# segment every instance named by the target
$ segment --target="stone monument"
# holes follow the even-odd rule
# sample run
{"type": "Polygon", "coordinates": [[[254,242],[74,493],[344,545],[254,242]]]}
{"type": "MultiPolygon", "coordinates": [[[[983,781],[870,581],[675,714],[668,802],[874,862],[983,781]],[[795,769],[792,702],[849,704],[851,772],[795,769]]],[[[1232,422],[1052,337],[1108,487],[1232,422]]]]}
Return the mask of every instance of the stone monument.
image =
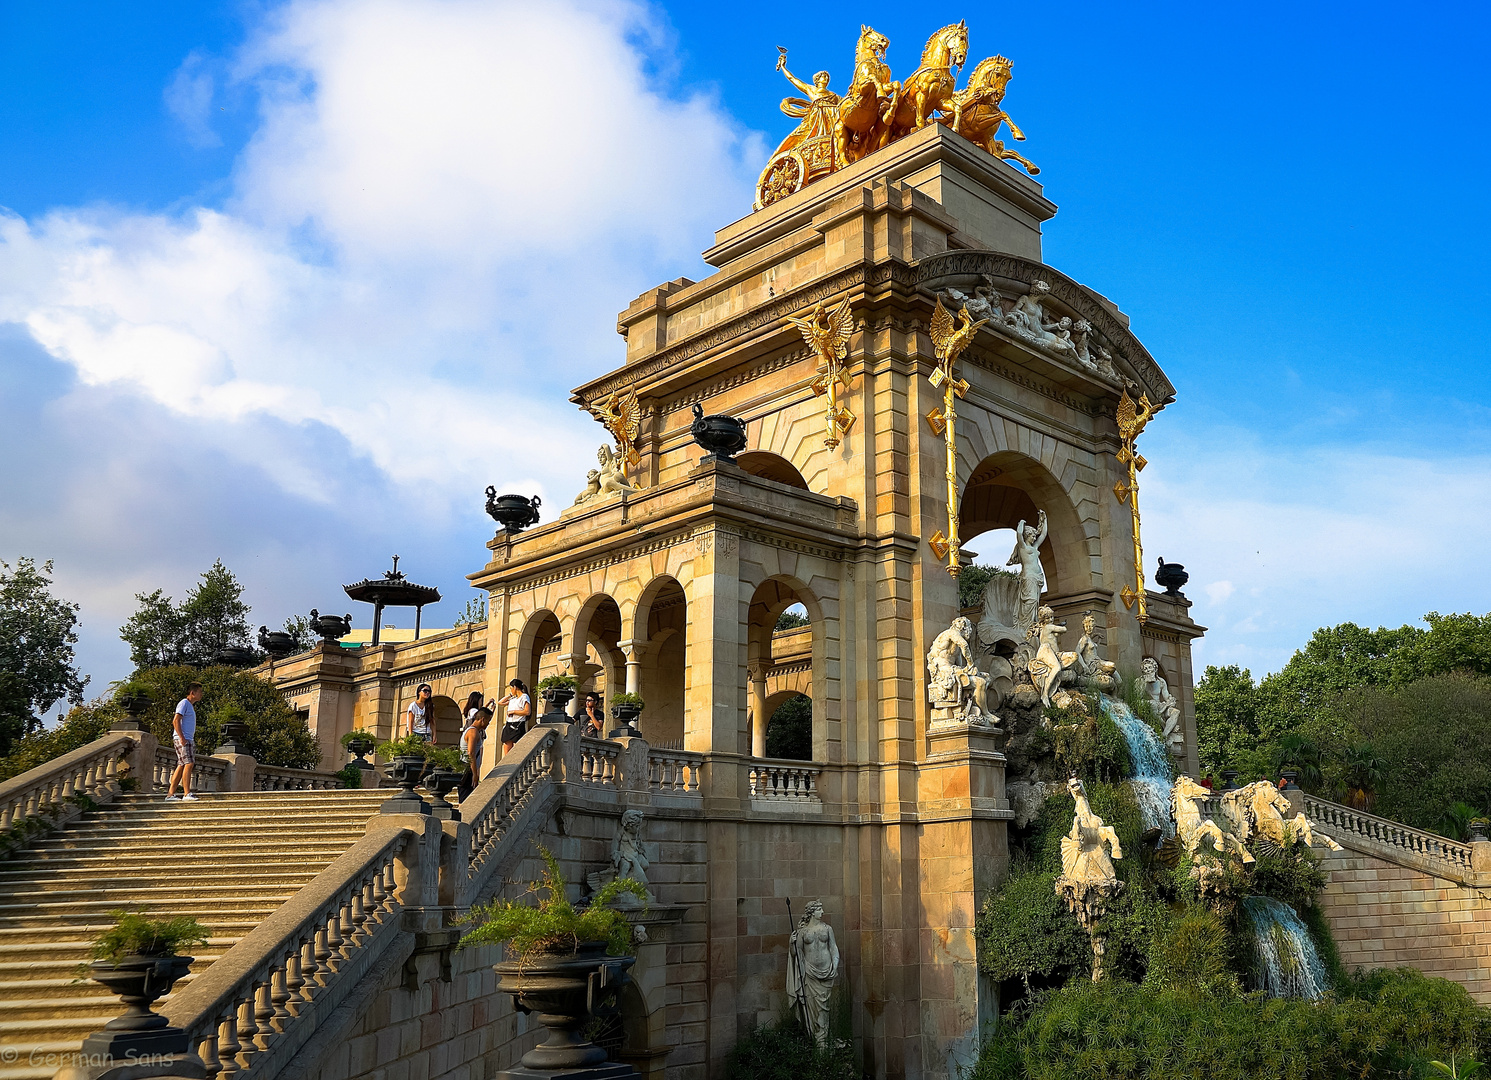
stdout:
{"type": "Polygon", "coordinates": [[[1082,780],[1072,777],[1067,786],[1075,801],[1075,815],[1071,830],[1061,841],[1063,872],[1056,880],[1055,887],[1084,930],[1090,934],[1094,955],[1092,981],[1100,981],[1103,973],[1104,940],[1098,924],[1107,907],[1123,888],[1123,883],[1118,881],[1112,860],[1123,858],[1116,831],[1091,810],[1082,780]]]}
{"type": "Polygon", "coordinates": [[[979,726],[995,726],[998,719],[990,702],[990,678],[977,667],[973,646],[974,633],[971,621],[965,617],[959,617],[944,631],[935,638],[927,656],[928,682],[928,697],[932,707],[933,724],[966,723],[979,726]]]}
{"type": "Polygon", "coordinates": [[[788,999],[795,1013],[820,1048],[829,1046],[831,993],[839,970],[840,956],[832,928],[823,918],[823,904],[819,899],[808,903],[804,914],[789,939],[786,988],[788,999]]]}

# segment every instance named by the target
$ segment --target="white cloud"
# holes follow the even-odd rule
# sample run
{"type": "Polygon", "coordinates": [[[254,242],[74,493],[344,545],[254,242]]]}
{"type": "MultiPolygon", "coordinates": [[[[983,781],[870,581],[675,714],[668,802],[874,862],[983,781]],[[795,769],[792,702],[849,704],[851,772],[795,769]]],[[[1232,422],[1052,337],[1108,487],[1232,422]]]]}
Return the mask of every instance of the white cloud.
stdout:
{"type": "MultiPolygon", "coordinates": [[[[669,97],[648,80],[650,58],[635,43],[659,36],[648,9],[623,3],[536,5],[455,0],[328,0],[291,3],[273,14],[233,64],[235,79],[259,92],[261,123],[235,169],[233,194],[224,206],[153,215],[59,210],[34,221],[0,218],[0,318],[16,322],[90,386],[123,385],[181,415],[220,423],[224,446],[236,441],[231,428],[252,416],[331,426],[396,484],[433,499],[470,498],[487,483],[536,485],[547,495],[579,482],[589,450],[560,431],[583,431],[564,396],[569,384],[621,363],[613,315],[644,287],[694,263],[712,228],[748,206],[747,155],[757,146],[708,97],[669,97]]],[[[168,97],[191,124],[213,89],[200,58],[187,59],[168,97]]],[[[300,494],[318,490],[307,471],[261,447],[257,455],[300,494]]]]}
{"type": "Polygon", "coordinates": [[[1185,563],[1192,579],[1193,618],[1211,629],[1196,651],[1199,663],[1235,663],[1251,667],[1255,675],[1278,669],[1317,627],[1351,621],[1367,626],[1412,624],[1429,610],[1491,612],[1491,585],[1484,572],[1491,550],[1485,507],[1491,503],[1491,461],[1474,457],[1426,459],[1342,447],[1306,449],[1266,445],[1250,432],[1224,431],[1163,435],[1156,425],[1149,433],[1144,491],[1145,549],[1185,563]]]}

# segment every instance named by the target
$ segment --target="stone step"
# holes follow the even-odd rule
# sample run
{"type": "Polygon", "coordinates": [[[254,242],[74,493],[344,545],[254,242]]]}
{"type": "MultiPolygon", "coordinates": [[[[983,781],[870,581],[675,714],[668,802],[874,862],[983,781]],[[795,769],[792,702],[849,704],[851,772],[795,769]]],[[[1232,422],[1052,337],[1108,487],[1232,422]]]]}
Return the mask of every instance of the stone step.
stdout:
{"type": "Polygon", "coordinates": [[[275,834],[291,834],[311,829],[321,832],[359,832],[365,829],[370,815],[333,813],[318,816],[246,815],[229,818],[209,818],[198,821],[182,818],[138,822],[90,823],[88,827],[63,831],[48,838],[80,840],[145,835],[167,837],[202,837],[239,835],[247,827],[275,834]]]}
{"type": "Polygon", "coordinates": [[[87,843],[47,842],[31,854],[43,856],[49,861],[74,857],[112,856],[118,858],[147,854],[158,857],[179,854],[182,863],[199,862],[211,859],[214,854],[251,855],[262,858],[299,858],[302,853],[335,848],[339,855],[363,836],[360,830],[354,834],[296,839],[292,837],[254,837],[238,840],[218,840],[208,849],[195,847],[195,841],[188,842],[180,838],[163,839],[146,836],[124,840],[96,839],[87,843]]]}
{"type": "MultiPolygon", "coordinates": [[[[49,927],[0,927],[0,962],[26,962],[33,958],[41,960],[87,958],[94,940],[110,927],[110,923],[101,922],[94,924],[80,922],[72,924],[55,924],[49,927]]],[[[225,950],[259,924],[256,919],[202,921],[209,931],[209,940],[205,948],[218,951],[225,950]]]]}
{"type": "MultiPolygon", "coordinates": [[[[0,901],[42,891],[50,892],[70,888],[127,889],[143,881],[174,880],[184,877],[180,865],[141,867],[126,864],[109,867],[61,867],[44,876],[34,875],[18,880],[0,873],[0,901]]],[[[192,869],[189,878],[193,882],[216,887],[250,882],[256,885],[287,883],[296,888],[313,879],[323,866],[307,860],[296,869],[266,871],[254,863],[225,868],[216,864],[192,869]]]]}
{"type": "MultiPolygon", "coordinates": [[[[86,959],[89,951],[87,946],[68,943],[58,948],[70,950],[69,958],[37,959],[22,962],[0,959],[0,994],[12,986],[33,985],[39,981],[56,981],[71,984],[81,958],[86,959]]],[[[221,945],[194,946],[190,953],[194,958],[193,971],[198,970],[220,958],[230,945],[225,940],[221,945]]]]}
{"type": "Polygon", "coordinates": [[[137,885],[119,888],[84,887],[74,882],[71,887],[29,892],[30,902],[15,902],[21,898],[0,895],[0,920],[16,915],[30,914],[31,909],[56,910],[58,906],[104,904],[127,908],[142,906],[148,910],[159,905],[216,900],[257,902],[287,898],[299,889],[299,884],[231,882],[211,884],[195,880],[184,880],[167,884],[137,885]]]}
{"type": "MultiPolygon", "coordinates": [[[[119,909],[117,900],[62,905],[38,905],[32,914],[8,914],[0,918],[0,931],[51,928],[82,921],[112,925],[112,914],[119,909]]],[[[206,905],[189,897],[160,902],[149,913],[156,917],[190,916],[204,923],[227,915],[239,919],[261,919],[282,905],[293,893],[259,900],[206,905]]]]}

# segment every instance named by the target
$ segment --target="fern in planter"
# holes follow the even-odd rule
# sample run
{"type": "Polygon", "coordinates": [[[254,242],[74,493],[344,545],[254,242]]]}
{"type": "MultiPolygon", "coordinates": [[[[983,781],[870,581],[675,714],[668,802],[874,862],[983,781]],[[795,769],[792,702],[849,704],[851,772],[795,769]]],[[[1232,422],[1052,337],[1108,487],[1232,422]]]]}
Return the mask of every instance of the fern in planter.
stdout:
{"type": "Polygon", "coordinates": [[[556,674],[545,677],[537,685],[537,689],[541,692],[549,690],[563,689],[574,690],[578,685],[578,679],[571,675],[556,674]]]}
{"type": "Polygon", "coordinates": [[[586,909],[577,911],[566,898],[564,878],[556,858],[547,848],[538,847],[546,866],[542,881],[529,883],[528,892],[538,897],[536,906],[500,898],[474,908],[463,921],[478,924],[460,938],[459,948],[483,945],[506,945],[518,961],[529,961],[542,956],[563,955],[575,952],[582,943],[605,941],[610,955],[623,955],[633,944],[633,929],[625,915],[609,906],[625,892],[647,903],[646,889],[630,877],[613,880],[597,892],[586,909]]]}
{"type": "Polygon", "coordinates": [[[340,742],[343,747],[349,749],[354,741],[377,744],[378,740],[374,734],[360,729],[353,729],[340,737],[340,742]]]}
{"type": "Polygon", "coordinates": [[[438,749],[421,737],[412,735],[406,735],[399,738],[380,742],[376,748],[376,755],[386,761],[390,761],[398,757],[427,757],[430,751],[438,749]]]}
{"type": "Polygon", "coordinates": [[[115,964],[132,955],[163,957],[179,955],[183,949],[208,942],[208,930],[189,915],[155,920],[138,911],[119,910],[112,913],[116,923],[94,940],[91,953],[95,960],[115,964]]]}
{"type": "Polygon", "coordinates": [[[459,748],[428,746],[424,755],[426,760],[431,767],[445,769],[452,772],[461,772],[464,767],[460,757],[459,748]]]}
{"type": "Polygon", "coordinates": [[[610,701],[611,707],[622,706],[630,706],[639,709],[645,709],[645,700],[638,694],[626,692],[612,695],[610,701]]]}

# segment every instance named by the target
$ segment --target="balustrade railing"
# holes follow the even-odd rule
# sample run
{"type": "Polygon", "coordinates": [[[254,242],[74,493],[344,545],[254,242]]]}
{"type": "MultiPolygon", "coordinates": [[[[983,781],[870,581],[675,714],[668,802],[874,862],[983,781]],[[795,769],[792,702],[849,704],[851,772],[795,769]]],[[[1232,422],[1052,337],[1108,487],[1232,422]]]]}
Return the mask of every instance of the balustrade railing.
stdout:
{"type": "Polygon", "coordinates": [[[589,737],[581,737],[579,756],[579,776],[567,779],[584,783],[619,787],[621,782],[620,764],[621,760],[621,748],[619,744],[589,737]]]}
{"type": "Polygon", "coordinates": [[[1368,841],[1381,848],[1394,849],[1423,861],[1443,864],[1458,876],[1469,875],[1472,870],[1472,853],[1470,845],[1406,826],[1396,822],[1329,801],[1305,795],[1305,813],[1312,823],[1321,826],[1338,842],[1349,837],[1368,841]]]}
{"type": "Polygon", "coordinates": [[[0,829],[8,829],[23,820],[60,805],[71,796],[82,795],[98,801],[107,801],[120,791],[118,780],[121,765],[135,746],[128,734],[105,736],[0,784],[0,829]]]}
{"type": "MultiPolygon", "coordinates": [[[[223,759],[199,755],[194,760],[191,784],[192,790],[198,792],[223,792],[229,789],[229,764],[223,759]]],[[[177,765],[177,759],[173,745],[167,743],[156,746],[152,781],[154,788],[164,789],[168,787],[172,775],[177,765]]]]}
{"type": "Polygon", "coordinates": [[[527,732],[515,747],[461,805],[462,817],[470,823],[472,833],[468,875],[474,880],[511,825],[518,812],[541,783],[552,776],[559,744],[558,732],[553,728],[537,727],[527,732]]]}
{"type": "Polygon", "coordinates": [[[812,804],[821,805],[818,782],[823,770],[822,765],[800,762],[755,760],[751,763],[749,775],[750,790],[753,801],[779,801],[787,806],[812,804]]]}
{"type": "Polygon", "coordinates": [[[344,782],[335,774],[308,770],[256,765],[253,786],[255,791],[330,790],[342,787],[344,782]]]}
{"type": "Polygon", "coordinates": [[[205,1063],[208,1077],[273,1077],[314,1032],[316,1019],[298,1027],[296,1020],[315,1003],[311,1016],[325,1019],[376,957],[387,937],[398,932],[401,907],[394,868],[408,844],[419,842],[418,834],[405,826],[369,833],[168,1002],[162,1011],[171,1024],[183,1028],[205,1063]]]}
{"type": "Polygon", "coordinates": [[[703,754],[674,750],[663,750],[649,748],[647,767],[648,771],[648,788],[656,794],[700,796],[700,778],[703,761],[703,754]]]}

